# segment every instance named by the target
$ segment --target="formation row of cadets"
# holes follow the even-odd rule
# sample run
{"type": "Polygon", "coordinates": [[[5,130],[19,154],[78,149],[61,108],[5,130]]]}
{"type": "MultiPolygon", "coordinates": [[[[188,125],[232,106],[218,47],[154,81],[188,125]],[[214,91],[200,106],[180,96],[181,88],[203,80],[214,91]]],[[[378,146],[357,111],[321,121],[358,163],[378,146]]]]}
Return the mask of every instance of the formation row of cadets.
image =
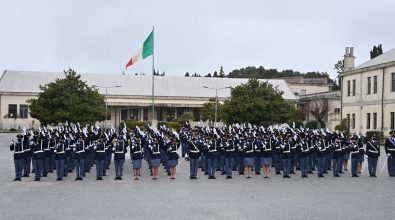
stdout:
{"type": "MultiPolygon", "coordinates": [[[[324,177],[328,170],[333,170],[334,177],[339,177],[343,171],[343,167],[347,171],[348,162],[351,154],[351,177],[357,177],[361,173],[365,155],[368,157],[368,169],[370,177],[376,177],[377,169],[377,162],[380,155],[380,145],[375,134],[363,146],[362,139],[355,135],[348,142],[342,133],[317,133],[299,132],[296,136],[293,132],[278,133],[277,138],[271,133],[265,131],[261,132],[254,136],[246,133],[233,135],[228,133],[221,135],[217,134],[220,132],[205,133],[202,129],[195,129],[191,134],[191,138],[188,144],[190,163],[190,179],[196,179],[199,165],[208,177],[210,179],[215,179],[215,171],[220,169],[227,179],[232,178],[232,171],[238,170],[240,175],[244,175],[248,178],[251,178],[252,169],[255,169],[256,174],[260,174],[261,168],[265,178],[269,178],[270,169],[271,165],[275,167],[276,174],[280,174],[283,170],[283,178],[290,178],[290,174],[295,173],[295,169],[301,169],[301,178],[308,178],[308,173],[312,174],[317,167],[317,177],[324,177]]],[[[395,131],[390,131],[391,137],[385,140],[385,150],[388,157],[388,169],[390,177],[394,176],[395,131]]]]}
{"type": "Polygon", "coordinates": [[[59,131],[55,129],[55,131],[49,132],[48,130],[42,131],[28,132],[23,135],[18,133],[16,142],[12,141],[10,144],[10,149],[14,154],[15,176],[14,181],[21,181],[22,176],[29,177],[31,168],[30,165],[33,161],[33,168],[32,173],[35,172],[35,181],[40,181],[41,178],[56,170],[57,180],[60,181],[75,169],[76,175],[75,180],[83,180],[87,172],[90,172],[91,167],[96,163],[96,174],[97,180],[102,180],[110,166],[112,157],[114,153],[115,180],[122,180],[124,162],[128,146],[130,149],[130,156],[133,162],[133,167],[135,180],[139,179],[143,156],[149,154],[149,162],[154,181],[158,178],[159,166],[162,162],[172,179],[175,179],[176,170],[175,167],[178,163],[178,156],[177,152],[179,143],[176,135],[171,135],[168,129],[161,132],[162,136],[151,133],[136,132],[128,134],[124,130],[118,133],[104,132],[95,129],[91,132],[68,132],[67,130],[59,131]],[[52,162],[54,165],[53,169],[51,166],[52,162]]]}
{"type": "MultiPolygon", "coordinates": [[[[350,142],[346,141],[343,135],[338,133],[328,135],[300,132],[296,135],[290,132],[284,133],[262,132],[255,137],[246,134],[240,135],[225,134],[220,137],[214,133],[202,133],[200,128],[200,133],[193,132],[192,139],[186,138],[185,153],[189,151],[190,165],[190,179],[196,179],[199,164],[208,175],[210,179],[215,179],[215,172],[219,166],[222,174],[226,174],[226,178],[232,178],[232,171],[236,169],[250,179],[253,167],[258,175],[262,167],[265,178],[269,178],[270,166],[274,166],[277,175],[283,173],[283,178],[289,178],[296,168],[301,170],[301,176],[306,178],[308,173],[312,174],[316,166],[318,176],[322,177],[333,165],[333,173],[336,178],[342,172],[342,163],[348,160],[351,153],[351,171],[353,177],[357,177],[362,168],[365,152],[368,157],[369,176],[376,177],[377,161],[380,154],[380,147],[375,135],[366,143],[366,151],[362,143],[356,136],[352,137],[350,142]]],[[[171,179],[175,179],[176,167],[179,157],[177,153],[179,143],[177,138],[168,136],[158,135],[151,131],[146,133],[136,132],[129,135],[103,135],[99,137],[97,130],[89,136],[80,132],[71,135],[66,131],[62,135],[52,132],[42,133],[34,132],[31,140],[31,133],[17,135],[17,143],[11,142],[10,150],[14,151],[15,181],[21,180],[22,175],[28,177],[30,173],[30,165],[33,157],[33,169],[35,173],[35,180],[39,181],[42,176],[46,177],[53,169],[52,164],[56,167],[57,181],[76,169],[76,180],[81,180],[90,169],[95,161],[97,180],[102,180],[111,162],[113,152],[116,180],[122,179],[125,154],[129,145],[132,160],[135,179],[139,180],[142,160],[147,155],[153,178],[157,179],[160,164],[162,163],[170,175],[171,179]]],[[[388,171],[390,176],[395,176],[395,131],[390,131],[391,137],[385,140],[385,148],[388,159],[388,171]]],[[[185,129],[181,134],[185,133],[189,137],[185,129]]]]}

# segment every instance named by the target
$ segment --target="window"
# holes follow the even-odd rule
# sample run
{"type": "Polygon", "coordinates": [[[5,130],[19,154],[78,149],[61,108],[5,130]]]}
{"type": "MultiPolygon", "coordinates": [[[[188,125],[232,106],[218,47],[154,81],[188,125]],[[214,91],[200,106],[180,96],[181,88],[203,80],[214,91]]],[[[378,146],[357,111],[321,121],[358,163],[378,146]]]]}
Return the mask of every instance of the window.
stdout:
{"type": "Polygon", "coordinates": [[[130,109],[129,112],[129,119],[138,120],[139,120],[139,109],[130,109]]]}
{"type": "Polygon", "coordinates": [[[391,85],[391,91],[394,92],[395,92],[395,71],[393,74],[392,72],[391,85]]]}
{"type": "Polygon", "coordinates": [[[347,124],[348,130],[350,127],[351,123],[350,118],[350,114],[347,114],[347,124]]]}
{"type": "Polygon", "coordinates": [[[334,113],[336,114],[340,114],[340,108],[334,108],[334,113]]]}
{"type": "Polygon", "coordinates": [[[377,129],[377,113],[373,113],[373,129],[377,129]]]}
{"type": "Polygon", "coordinates": [[[347,82],[347,96],[350,96],[351,90],[351,82],[349,79],[347,82]]]}
{"type": "Polygon", "coordinates": [[[395,112],[391,112],[390,114],[391,116],[390,117],[391,119],[390,124],[390,128],[391,130],[395,129],[395,112]]]}
{"type": "Polygon", "coordinates": [[[111,109],[107,109],[107,115],[106,120],[111,120],[111,109]]]}
{"type": "Polygon", "coordinates": [[[353,88],[352,92],[352,96],[355,96],[356,92],[356,80],[355,79],[351,82],[353,82],[352,85],[353,83],[352,87],[353,85],[352,89],[353,88]]]}
{"type": "MultiPolygon", "coordinates": [[[[148,121],[148,109],[144,109],[143,112],[143,121],[148,121]]],[[[155,112],[156,114],[156,111],[155,112]]]]}
{"type": "Polygon", "coordinates": [[[22,118],[28,118],[28,105],[19,105],[20,112],[19,113],[19,117],[22,118]]]}
{"type": "Polygon", "coordinates": [[[121,120],[126,120],[128,115],[128,110],[126,109],[122,109],[121,112],[121,120]]]}
{"type": "Polygon", "coordinates": [[[159,121],[163,121],[163,109],[162,108],[159,108],[155,109],[157,116],[157,120],[159,121]]]}
{"type": "Polygon", "coordinates": [[[306,90],[305,89],[301,89],[300,95],[306,95],[306,90]]]}
{"type": "Polygon", "coordinates": [[[370,113],[367,113],[367,119],[366,117],[367,122],[366,120],[367,124],[367,129],[370,129],[370,115],[371,117],[370,113]]]}
{"type": "Polygon", "coordinates": [[[8,115],[10,118],[17,118],[17,105],[15,104],[9,104],[8,115]]]}
{"type": "Polygon", "coordinates": [[[367,93],[368,95],[371,94],[371,77],[368,77],[367,80],[367,93]]]}
{"type": "Polygon", "coordinates": [[[376,94],[377,94],[377,76],[374,76],[373,79],[373,93],[376,94]]]}
{"type": "Polygon", "coordinates": [[[193,112],[194,121],[200,121],[200,109],[194,109],[193,112]]]}
{"type": "Polygon", "coordinates": [[[355,114],[352,114],[352,129],[355,129],[355,114]]]}
{"type": "Polygon", "coordinates": [[[170,121],[174,119],[174,111],[176,110],[172,109],[168,109],[167,112],[167,114],[166,121],[170,121]]]}

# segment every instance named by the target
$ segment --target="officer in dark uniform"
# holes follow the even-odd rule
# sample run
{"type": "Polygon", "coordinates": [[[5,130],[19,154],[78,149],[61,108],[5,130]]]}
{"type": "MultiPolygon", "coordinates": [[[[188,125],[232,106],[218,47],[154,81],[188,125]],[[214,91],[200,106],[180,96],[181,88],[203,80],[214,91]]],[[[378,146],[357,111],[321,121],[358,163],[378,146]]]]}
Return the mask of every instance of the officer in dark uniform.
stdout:
{"type": "Polygon", "coordinates": [[[196,134],[194,133],[192,133],[192,140],[189,141],[188,147],[189,153],[188,153],[190,160],[189,159],[190,165],[190,179],[197,179],[197,174],[199,158],[201,153],[201,149],[199,149],[199,145],[197,140],[196,138],[196,134]]]}
{"type": "Polygon", "coordinates": [[[321,134],[317,143],[316,144],[316,148],[317,166],[317,173],[318,177],[324,177],[326,156],[326,152],[328,144],[325,139],[323,134],[321,134]]]}
{"type": "Polygon", "coordinates": [[[64,169],[65,159],[65,150],[64,137],[61,136],[55,147],[54,151],[55,155],[55,163],[56,169],[57,181],[62,181],[64,176],[64,172],[65,168],[64,169]]]}
{"type": "Polygon", "coordinates": [[[275,171],[276,175],[277,175],[281,174],[282,166],[282,150],[281,146],[282,142],[282,135],[280,134],[276,137],[275,141],[275,145],[272,152],[273,156],[273,161],[275,169],[275,171]]]}
{"type": "Polygon", "coordinates": [[[304,178],[308,178],[307,174],[308,172],[308,164],[310,152],[309,153],[310,149],[308,143],[306,140],[306,135],[303,133],[301,133],[299,142],[297,146],[298,149],[297,149],[300,153],[300,159],[301,177],[304,178]]]}
{"type": "Polygon", "coordinates": [[[225,157],[225,164],[226,178],[228,179],[232,179],[232,175],[234,159],[235,155],[235,144],[232,138],[228,136],[226,139],[225,146],[224,145],[225,157]]]}
{"type": "Polygon", "coordinates": [[[357,173],[358,165],[360,157],[359,153],[359,149],[357,141],[357,137],[355,136],[354,135],[351,139],[351,144],[350,142],[349,147],[351,154],[351,169],[352,177],[358,177],[357,173]]]}
{"type": "Polygon", "coordinates": [[[207,159],[208,165],[208,175],[209,175],[208,179],[216,179],[215,174],[216,169],[219,155],[217,148],[218,147],[219,149],[219,146],[217,146],[216,140],[214,136],[213,135],[210,139],[210,140],[206,146],[208,151],[207,159]]]}
{"type": "Polygon", "coordinates": [[[10,151],[13,151],[14,153],[14,157],[15,173],[15,177],[14,181],[21,181],[22,174],[25,164],[25,154],[23,144],[23,139],[22,141],[23,135],[21,134],[19,134],[15,137],[17,137],[17,141],[16,143],[12,140],[10,144],[10,151]]]}
{"type": "Polygon", "coordinates": [[[83,180],[83,178],[85,167],[84,169],[86,156],[85,147],[85,142],[83,137],[81,133],[77,135],[78,140],[76,144],[74,149],[75,153],[75,159],[76,175],[76,179],[74,180],[83,180]]]}
{"type": "Polygon", "coordinates": [[[150,146],[149,147],[151,156],[152,168],[153,180],[158,180],[159,168],[161,162],[160,149],[159,142],[158,138],[154,137],[151,142],[150,146]]]}
{"type": "Polygon", "coordinates": [[[177,151],[179,147],[179,143],[175,136],[171,138],[171,143],[169,144],[168,151],[169,160],[168,164],[170,171],[170,178],[171,180],[175,180],[176,171],[176,167],[178,163],[179,156],[177,152],[177,151]]]}
{"type": "Polygon", "coordinates": [[[366,153],[368,157],[368,168],[370,177],[376,177],[376,173],[377,167],[378,158],[380,155],[380,144],[377,140],[377,138],[376,134],[374,134],[371,136],[371,140],[367,141],[366,146],[366,153]]]}
{"type": "Polygon", "coordinates": [[[122,135],[119,135],[117,141],[114,145],[113,147],[114,157],[114,162],[116,178],[115,176],[114,180],[122,180],[123,170],[125,159],[125,153],[127,153],[127,143],[124,142],[124,139],[122,135]]]}
{"type": "MultiPolygon", "coordinates": [[[[133,166],[134,176],[135,176],[134,180],[139,180],[139,178],[141,175],[141,171],[143,155],[143,148],[140,143],[140,140],[136,138],[132,138],[131,141],[130,156],[133,162],[133,166]]],[[[149,149],[150,147],[150,143],[148,147],[149,149]]],[[[147,141],[150,142],[150,140],[147,141]]]]}
{"type": "Polygon", "coordinates": [[[284,138],[284,140],[280,143],[279,143],[282,150],[282,162],[283,174],[283,178],[290,178],[290,174],[292,167],[292,158],[291,147],[293,144],[290,139],[291,138],[284,138]]]}
{"type": "Polygon", "coordinates": [[[30,173],[30,172],[32,161],[33,152],[30,143],[30,139],[31,135],[32,134],[28,133],[24,135],[23,142],[24,149],[25,155],[25,164],[23,177],[29,177],[30,173]]]}
{"type": "Polygon", "coordinates": [[[105,169],[105,164],[106,150],[106,146],[104,140],[106,138],[104,134],[98,139],[98,140],[95,144],[94,148],[95,154],[96,172],[96,180],[104,180],[102,179],[105,169]]]}
{"type": "Polygon", "coordinates": [[[386,139],[385,144],[385,151],[388,157],[387,162],[388,172],[390,177],[395,177],[395,130],[391,130],[389,134],[391,135],[390,137],[386,139]]]}
{"type": "Polygon", "coordinates": [[[31,144],[33,151],[33,161],[35,173],[35,181],[40,181],[40,179],[43,173],[44,163],[45,156],[44,153],[43,148],[46,142],[43,136],[39,136],[39,134],[36,130],[36,132],[34,132],[33,140],[32,140],[31,144]]]}
{"type": "Polygon", "coordinates": [[[344,151],[343,145],[340,140],[340,139],[341,138],[336,135],[334,135],[335,139],[335,141],[332,146],[333,150],[333,171],[334,177],[340,177],[339,173],[340,173],[343,161],[343,149],[344,151]]]}
{"type": "Polygon", "coordinates": [[[44,161],[43,177],[47,177],[48,172],[49,174],[50,164],[51,157],[50,148],[50,137],[48,133],[46,133],[45,136],[45,142],[43,146],[44,156],[45,156],[44,161]]]}

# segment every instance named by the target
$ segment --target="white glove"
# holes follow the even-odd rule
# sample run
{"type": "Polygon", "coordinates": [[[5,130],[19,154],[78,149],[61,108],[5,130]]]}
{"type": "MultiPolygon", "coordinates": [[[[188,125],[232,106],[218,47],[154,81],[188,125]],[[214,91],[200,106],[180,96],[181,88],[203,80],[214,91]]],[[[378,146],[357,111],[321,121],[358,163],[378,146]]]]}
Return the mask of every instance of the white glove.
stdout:
{"type": "Polygon", "coordinates": [[[10,145],[14,145],[14,141],[12,141],[11,140],[10,145]]]}
{"type": "Polygon", "coordinates": [[[256,150],[257,148],[255,145],[254,149],[256,150]]]}
{"type": "Polygon", "coordinates": [[[389,153],[387,153],[387,156],[390,157],[392,155],[389,153]]]}

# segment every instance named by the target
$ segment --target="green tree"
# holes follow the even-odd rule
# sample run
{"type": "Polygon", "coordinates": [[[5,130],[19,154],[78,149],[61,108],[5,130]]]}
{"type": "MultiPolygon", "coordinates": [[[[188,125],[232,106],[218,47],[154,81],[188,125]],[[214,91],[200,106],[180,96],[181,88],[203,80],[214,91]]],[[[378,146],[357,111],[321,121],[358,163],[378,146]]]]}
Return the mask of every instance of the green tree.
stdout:
{"type": "Polygon", "coordinates": [[[224,74],[223,66],[221,66],[220,69],[219,73],[219,77],[223,78],[224,76],[225,78],[225,72],[224,74]]]}
{"type": "Polygon", "coordinates": [[[189,77],[190,76],[188,71],[187,73],[186,71],[185,77],[189,77]]]}
{"type": "Polygon", "coordinates": [[[372,59],[382,54],[383,54],[382,45],[380,44],[377,46],[374,45],[372,50],[370,52],[370,58],[372,59]]]}
{"type": "MultiPolygon", "coordinates": [[[[202,120],[204,121],[208,120],[214,122],[215,120],[215,98],[211,98],[210,97],[209,102],[203,104],[203,107],[201,112],[202,116],[202,120]]],[[[222,116],[223,106],[222,104],[218,102],[217,105],[217,121],[221,121],[222,120],[222,116]]]]}
{"type": "Polygon", "coordinates": [[[57,79],[55,81],[40,87],[41,92],[39,94],[37,99],[32,99],[28,100],[30,112],[31,116],[39,120],[44,125],[61,123],[67,121],[74,123],[78,122],[82,124],[90,124],[104,119],[106,115],[104,97],[98,93],[98,90],[88,86],[86,83],[81,80],[81,75],[77,74],[74,70],[70,69],[64,72],[65,78],[57,79]]]}
{"type": "Polygon", "coordinates": [[[193,116],[191,112],[184,112],[178,119],[178,121],[182,124],[187,123],[185,122],[193,121],[194,117],[193,119],[193,116]]]}
{"type": "Polygon", "coordinates": [[[288,122],[295,113],[295,108],[286,102],[282,97],[283,92],[278,89],[267,82],[262,82],[255,79],[251,79],[246,83],[231,89],[231,95],[230,99],[226,100],[223,107],[223,118],[226,123],[249,123],[266,126],[273,124],[288,122]]]}

